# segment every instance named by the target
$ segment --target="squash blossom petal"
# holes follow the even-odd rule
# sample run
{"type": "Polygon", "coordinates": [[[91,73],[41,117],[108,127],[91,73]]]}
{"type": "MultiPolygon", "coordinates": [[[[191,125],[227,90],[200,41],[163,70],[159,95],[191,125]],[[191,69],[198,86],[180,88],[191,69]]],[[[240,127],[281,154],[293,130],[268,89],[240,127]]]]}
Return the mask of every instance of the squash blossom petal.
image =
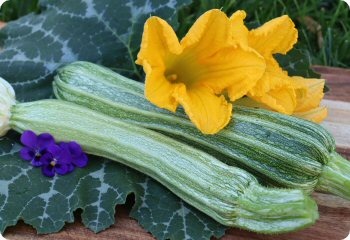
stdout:
{"type": "Polygon", "coordinates": [[[255,86],[251,89],[247,95],[251,98],[268,106],[273,110],[287,114],[291,114],[294,110],[296,106],[296,95],[293,86],[290,82],[290,78],[286,72],[282,70],[277,62],[273,57],[273,54],[277,53],[286,54],[293,46],[296,43],[298,34],[291,19],[287,15],[271,20],[258,28],[250,31],[245,27],[244,22],[246,15],[244,11],[237,11],[231,16],[230,21],[234,28],[239,29],[240,35],[235,32],[233,38],[233,42],[242,42],[245,48],[252,48],[265,58],[266,66],[266,70],[263,76],[257,82],[255,86]]]}
{"type": "Polygon", "coordinates": [[[310,110],[302,112],[297,112],[293,113],[293,116],[306,119],[310,121],[312,121],[316,123],[320,123],[327,117],[328,113],[328,111],[326,107],[325,106],[321,106],[310,110]]]}
{"type": "MultiPolygon", "coordinates": [[[[323,91],[324,80],[316,79],[310,79],[299,77],[290,77],[287,72],[283,70],[273,56],[275,53],[285,54],[290,50],[297,41],[298,33],[293,22],[289,17],[285,15],[274,19],[257,28],[250,31],[245,27],[244,22],[246,15],[244,11],[237,11],[231,16],[230,20],[234,30],[232,42],[240,42],[244,48],[252,48],[264,57],[266,64],[266,69],[264,75],[259,79],[254,87],[248,92],[247,96],[254,100],[248,105],[259,105],[269,109],[290,115],[292,114],[318,122],[326,116],[327,112],[325,108],[319,107],[320,102],[323,97],[323,91]]],[[[239,102],[250,102],[246,100],[239,102]]]]}
{"type": "Polygon", "coordinates": [[[295,109],[293,115],[300,117],[319,123],[324,120],[327,116],[327,108],[319,105],[324,95],[323,90],[325,83],[325,79],[318,79],[304,78],[295,76],[292,77],[295,90],[296,90],[297,104],[295,109]]]}
{"type": "Polygon", "coordinates": [[[253,50],[245,50],[238,44],[232,44],[232,27],[227,16],[219,10],[215,9],[203,14],[194,24],[180,43],[172,28],[163,20],[157,17],[151,17],[145,22],[140,51],[137,57],[136,63],[142,65],[146,74],[145,87],[145,95],[148,100],[157,106],[174,112],[180,104],[190,119],[203,134],[214,134],[227,125],[232,115],[232,106],[223,95],[224,91],[230,86],[235,86],[233,90],[234,100],[242,97],[252,88],[261,77],[265,70],[265,63],[263,58],[253,50]]]}
{"type": "MultiPolygon", "coordinates": [[[[327,116],[328,112],[326,107],[319,105],[324,95],[323,91],[325,80],[323,79],[310,79],[299,77],[291,77],[293,86],[295,90],[297,102],[294,112],[290,115],[302,118],[318,123],[322,122],[327,116]]],[[[251,98],[245,97],[235,101],[235,104],[248,107],[260,108],[264,108],[269,110],[273,110],[269,106],[255,100],[251,98]]]]}

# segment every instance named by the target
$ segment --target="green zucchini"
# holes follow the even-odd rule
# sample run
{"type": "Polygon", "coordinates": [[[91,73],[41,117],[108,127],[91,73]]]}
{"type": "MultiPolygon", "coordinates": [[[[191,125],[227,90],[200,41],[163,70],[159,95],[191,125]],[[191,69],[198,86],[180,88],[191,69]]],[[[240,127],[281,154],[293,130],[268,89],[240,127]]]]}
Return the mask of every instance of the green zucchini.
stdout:
{"type": "Polygon", "coordinates": [[[106,68],[88,62],[76,62],[60,69],[55,77],[54,86],[54,91],[57,98],[73,102],[104,113],[110,116],[144,127],[158,131],[213,154],[218,158],[224,160],[227,164],[240,167],[260,177],[265,181],[276,186],[305,189],[308,193],[314,190],[329,192],[350,200],[350,163],[335,152],[335,142],[333,137],[321,126],[305,120],[260,109],[255,109],[235,106],[232,122],[216,135],[203,135],[191,123],[181,109],[175,114],[157,107],[148,102],[143,95],[143,84],[124,77],[106,68]]]}
{"type": "Polygon", "coordinates": [[[13,91],[2,91],[2,89],[11,87],[0,78],[0,92],[5,92],[0,99],[0,136],[5,134],[10,128],[20,132],[31,130],[39,133],[48,132],[52,133],[57,141],[78,141],[87,153],[108,158],[145,173],[158,181],[185,201],[225,225],[238,227],[264,233],[276,233],[290,231],[305,227],[315,222],[318,217],[316,202],[301,190],[271,189],[261,186],[253,176],[245,171],[235,167],[231,167],[219,161],[212,156],[153,131],[120,121],[103,114],[69,102],[57,100],[44,100],[33,102],[15,104],[13,91]]]}

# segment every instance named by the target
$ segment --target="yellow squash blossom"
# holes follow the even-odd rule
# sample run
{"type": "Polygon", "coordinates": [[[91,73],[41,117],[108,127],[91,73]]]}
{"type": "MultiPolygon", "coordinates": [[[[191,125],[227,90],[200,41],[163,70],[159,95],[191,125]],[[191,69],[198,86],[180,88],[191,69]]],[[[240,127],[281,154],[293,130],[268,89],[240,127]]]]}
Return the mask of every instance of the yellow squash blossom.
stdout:
{"type": "Polygon", "coordinates": [[[142,65],[146,74],[145,87],[145,95],[148,100],[157,106],[174,112],[181,104],[190,119],[200,131],[206,134],[212,134],[216,133],[228,124],[232,114],[232,106],[225,98],[223,94],[227,87],[232,85],[230,98],[235,100],[245,95],[256,83],[261,77],[265,70],[265,63],[263,58],[253,50],[246,50],[231,41],[233,32],[229,19],[224,13],[219,10],[214,9],[203,14],[194,24],[180,43],[172,28],[163,20],[157,17],[151,17],[145,22],[140,51],[137,57],[136,63],[142,65]]]}
{"type": "Polygon", "coordinates": [[[328,114],[327,108],[323,106],[319,106],[322,99],[324,95],[323,90],[325,82],[323,79],[311,79],[294,76],[292,77],[296,92],[297,98],[297,102],[296,107],[292,115],[303,118],[319,123],[323,121],[327,116],[327,112],[328,114]]]}
{"type": "MultiPolygon", "coordinates": [[[[234,27],[234,35],[232,41],[241,44],[246,49],[252,48],[264,57],[266,64],[266,70],[262,78],[258,80],[255,86],[249,91],[247,95],[256,102],[260,103],[275,111],[290,115],[297,115],[315,121],[321,121],[327,114],[325,108],[319,107],[320,102],[323,96],[322,89],[323,91],[324,80],[316,79],[308,79],[300,77],[290,77],[287,72],[282,70],[277,61],[274,59],[273,54],[286,54],[293,46],[297,42],[298,34],[293,22],[289,17],[285,15],[274,19],[257,28],[250,31],[245,27],[244,22],[246,15],[245,11],[237,11],[230,18],[231,23],[234,27]]],[[[227,89],[230,95],[231,88],[227,89]]]]}
{"type": "MultiPolygon", "coordinates": [[[[322,79],[310,79],[299,77],[292,77],[294,81],[293,83],[296,95],[296,100],[297,104],[295,109],[292,115],[297,117],[302,118],[318,123],[322,122],[326,117],[328,112],[326,107],[322,106],[318,106],[324,95],[323,90],[325,81],[322,79]]],[[[247,107],[262,108],[270,110],[274,110],[261,102],[257,102],[251,98],[244,97],[234,102],[237,105],[245,106],[247,107]]]]}

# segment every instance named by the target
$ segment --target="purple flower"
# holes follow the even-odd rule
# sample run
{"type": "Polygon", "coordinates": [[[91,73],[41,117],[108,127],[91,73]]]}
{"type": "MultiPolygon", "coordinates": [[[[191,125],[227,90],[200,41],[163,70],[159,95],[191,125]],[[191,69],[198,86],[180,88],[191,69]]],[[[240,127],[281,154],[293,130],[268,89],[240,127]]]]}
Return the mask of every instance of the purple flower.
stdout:
{"type": "Polygon", "coordinates": [[[41,157],[46,153],[47,146],[54,143],[55,141],[51,134],[45,133],[43,133],[37,136],[34,132],[27,130],[28,131],[24,131],[21,137],[21,143],[25,146],[20,150],[20,155],[24,160],[29,161],[30,161],[33,166],[37,167],[42,166],[42,162],[40,161],[41,157]]]}
{"type": "Polygon", "coordinates": [[[44,154],[41,159],[42,165],[42,172],[45,176],[49,177],[53,177],[56,173],[60,175],[64,175],[72,171],[73,171],[74,167],[71,162],[71,159],[70,154],[66,149],[54,144],[47,146],[47,153],[44,154]]]}
{"type": "Polygon", "coordinates": [[[30,161],[33,166],[42,168],[42,173],[46,176],[51,177],[55,176],[56,173],[60,175],[64,175],[73,171],[76,166],[81,168],[86,166],[88,162],[87,155],[83,151],[81,147],[78,143],[73,141],[68,143],[63,142],[58,145],[55,142],[53,136],[47,133],[43,133],[38,136],[33,132],[28,130],[29,131],[24,131],[21,137],[21,141],[24,146],[20,152],[21,157],[25,160],[30,161]]]}
{"type": "Polygon", "coordinates": [[[82,168],[86,166],[88,162],[88,158],[86,154],[83,151],[80,145],[76,142],[72,141],[73,142],[66,143],[64,142],[60,143],[60,147],[67,150],[70,154],[72,164],[77,167],[82,168]]]}

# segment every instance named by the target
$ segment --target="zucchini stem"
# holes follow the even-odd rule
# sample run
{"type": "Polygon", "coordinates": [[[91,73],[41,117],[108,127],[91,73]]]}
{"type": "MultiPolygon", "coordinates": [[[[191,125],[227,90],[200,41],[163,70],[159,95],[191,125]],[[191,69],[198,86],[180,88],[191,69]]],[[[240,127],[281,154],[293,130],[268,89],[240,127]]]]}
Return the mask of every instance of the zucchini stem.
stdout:
{"type": "Polygon", "coordinates": [[[281,189],[266,188],[256,184],[251,184],[239,198],[237,204],[237,217],[236,221],[237,225],[243,228],[266,234],[286,232],[293,230],[300,229],[300,226],[308,226],[313,224],[319,217],[315,201],[308,197],[306,193],[299,190],[281,189]]]}
{"type": "Polygon", "coordinates": [[[330,158],[328,164],[325,165],[321,174],[318,182],[316,186],[316,191],[329,192],[339,196],[346,199],[350,200],[350,161],[346,160],[342,156],[335,152],[330,153],[330,158]]]}

